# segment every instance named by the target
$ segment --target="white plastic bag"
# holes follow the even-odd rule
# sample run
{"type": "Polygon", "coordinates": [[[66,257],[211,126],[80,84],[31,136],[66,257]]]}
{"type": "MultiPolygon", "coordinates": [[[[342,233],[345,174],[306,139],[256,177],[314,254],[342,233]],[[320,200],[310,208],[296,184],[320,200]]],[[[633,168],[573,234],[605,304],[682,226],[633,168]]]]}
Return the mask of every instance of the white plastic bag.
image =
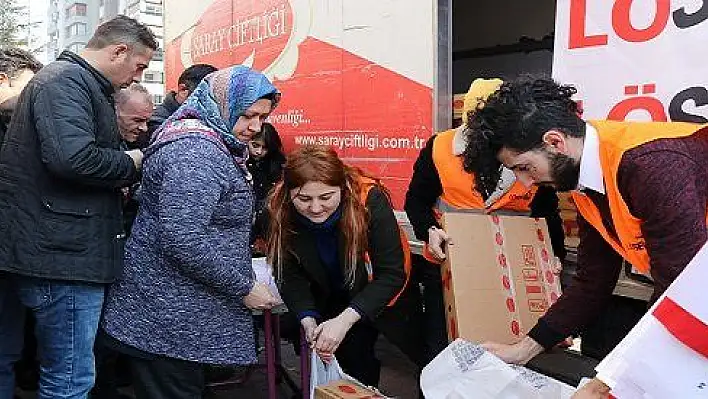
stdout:
{"type": "Polygon", "coordinates": [[[268,264],[265,257],[257,257],[252,259],[252,268],[254,272],[256,277],[256,281],[261,283],[267,286],[278,301],[278,303],[283,303],[277,285],[273,276],[273,271],[272,267],[268,264]]]}
{"type": "Polygon", "coordinates": [[[523,367],[509,365],[493,355],[487,352],[479,346],[463,340],[458,339],[451,344],[430,363],[426,366],[421,375],[421,387],[427,399],[567,399],[571,397],[574,392],[574,388],[523,367]]]}
{"type": "Polygon", "coordinates": [[[310,368],[310,399],[314,399],[315,388],[320,385],[324,385],[330,382],[340,380],[354,380],[343,372],[336,359],[333,357],[329,364],[325,364],[316,353],[315,350],[311,351],[310,368]]]}

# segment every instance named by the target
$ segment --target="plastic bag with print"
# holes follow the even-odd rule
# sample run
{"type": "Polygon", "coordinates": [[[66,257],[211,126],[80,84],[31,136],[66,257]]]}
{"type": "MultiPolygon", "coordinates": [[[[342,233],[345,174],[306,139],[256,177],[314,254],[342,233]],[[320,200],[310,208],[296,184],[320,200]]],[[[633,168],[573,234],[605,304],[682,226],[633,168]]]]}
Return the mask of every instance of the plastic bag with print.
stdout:
{"type": "Polygon", "coordinates": [[[421,375],[421,387],[426,399],[563,399],[567,399],[571,397],[575,389],[565,384],[520,366],[509,365],[480,347],[472,343],[459,339],[451,344],[430,363],[426,366],[421,375]]]}
{"type": "Polygon", "coordinates": [[[278,301],[281,305],[283,302],[281,297],[275,280],[273,275],[273,271],[272,267],[268,264],[265,257],[253,257],[252,260],[252,268],[255,274],[256,281],[261,283],[267,286],[278,301]]]}

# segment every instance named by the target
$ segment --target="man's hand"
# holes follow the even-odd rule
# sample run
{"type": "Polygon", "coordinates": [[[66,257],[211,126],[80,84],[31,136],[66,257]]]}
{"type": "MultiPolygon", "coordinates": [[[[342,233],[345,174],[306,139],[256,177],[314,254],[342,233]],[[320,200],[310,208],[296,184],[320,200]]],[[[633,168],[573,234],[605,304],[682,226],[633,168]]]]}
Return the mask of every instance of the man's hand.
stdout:
{"type": "Polygon", "coordinates": [[[434,226],[428,229],[429,236],[428,243],[428,248],[431,255],[438,260],[442,261],[446,258],[445,251],[445,245],[452,245],[452,241],[448,234],[443,230],[434,226]]]}
{"type": "Polygon", "coordinates": [[[143,159],[143,155],[144,156],[142,151],[138,149],[134,150],[126,151],[125,152],[132,160],[137,170],[141,170],[142,163],[143,159]]]}
{"type": "Polygon", "coordinates": [[[567,338],[557,344],[556,347],[561,348],[569,348],[573,346],[574,344],[574,342],[573,337],[567,337],[567,338]]]}
{"type": "Polygon", "coordinates": [[[610,389],[608,386],[598,379],[596,378],[589,382],[575,393],[570,399],[606,399],[609,397],[610,389]]]}
{"type": "Polygon", "coordinates": [[[314,334],[316,338],[316,342],[314,343],[314,347],[324,362],[328,362],[331,357],[336,351],[350,329],[360,318],[359,313],[348,307],[338,316],[323,323],[316,327],[314,334]]]}
{"type": "Polygon", "coordinates": [[[244,305],[249,308],[255,310],[263,310],[270,309],[278,304],[277,299],[273,295],[268,287],[262,283],[256,282],[253,287],[250,293],[243,298],[244,305]]]}
{"type": "Polygon", "coordinates": [[[301,324],[303,328],[305,334],[305,338],[310,345],[312,346],[316,337],[315,335],[315,331],[317,327],[317,321],[312,317],[306,317],[301,320],[301,324]]]}
{"type": "Polygon", "coordinates": [[[495,355],[507,363],[522,365],[526,364],[533,358],[544,351],[543,347],[530,337],[526,336],[518,343],[510,345],[488,342],[482,345],[483,348],[489,352],[495,355]]]}

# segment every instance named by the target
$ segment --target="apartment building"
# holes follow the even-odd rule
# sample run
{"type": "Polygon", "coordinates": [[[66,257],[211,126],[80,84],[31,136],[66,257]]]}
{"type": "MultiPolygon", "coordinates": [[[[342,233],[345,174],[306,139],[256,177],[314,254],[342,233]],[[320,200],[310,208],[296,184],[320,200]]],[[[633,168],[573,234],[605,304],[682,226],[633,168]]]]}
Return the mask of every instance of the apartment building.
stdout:
{"type": "Polygon", "coordinates": [[[47,45],[48,58],[53,61],[65,49],[78,53],[83,49],[92,35],[99,21],[99,5],[102,0],[49,0],[47,27],[48,40],[47,45]]]}
{"type": "Polygon", "coordinates": [[[154,55],[147,69],[144,73],[142,83],[152,95],[154,104],[158,104],[162,102],[165,94],[164,79],[163,46],[163,0],[100,0],[99,15],[99,20],[102,22],[114,17],[119,14],[126,15],[139,21],[147,25],[157,37],[160,48],[154,55]]]}

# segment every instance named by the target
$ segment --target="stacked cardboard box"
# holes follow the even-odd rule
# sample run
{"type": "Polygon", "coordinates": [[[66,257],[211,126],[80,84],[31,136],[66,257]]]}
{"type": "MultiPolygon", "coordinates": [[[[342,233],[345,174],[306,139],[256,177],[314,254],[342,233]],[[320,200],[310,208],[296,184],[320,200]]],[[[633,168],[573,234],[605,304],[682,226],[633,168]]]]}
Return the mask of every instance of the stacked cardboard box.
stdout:
{"type": "Polygon", "coordinates": [[[574,252],[577,248],[579,243],[579,234],[577,220],[577,209],[569,192],[565,192],[563,193],[558,193],[560,214],[562,219],[565,235],[565,245],[574,252]]]}

